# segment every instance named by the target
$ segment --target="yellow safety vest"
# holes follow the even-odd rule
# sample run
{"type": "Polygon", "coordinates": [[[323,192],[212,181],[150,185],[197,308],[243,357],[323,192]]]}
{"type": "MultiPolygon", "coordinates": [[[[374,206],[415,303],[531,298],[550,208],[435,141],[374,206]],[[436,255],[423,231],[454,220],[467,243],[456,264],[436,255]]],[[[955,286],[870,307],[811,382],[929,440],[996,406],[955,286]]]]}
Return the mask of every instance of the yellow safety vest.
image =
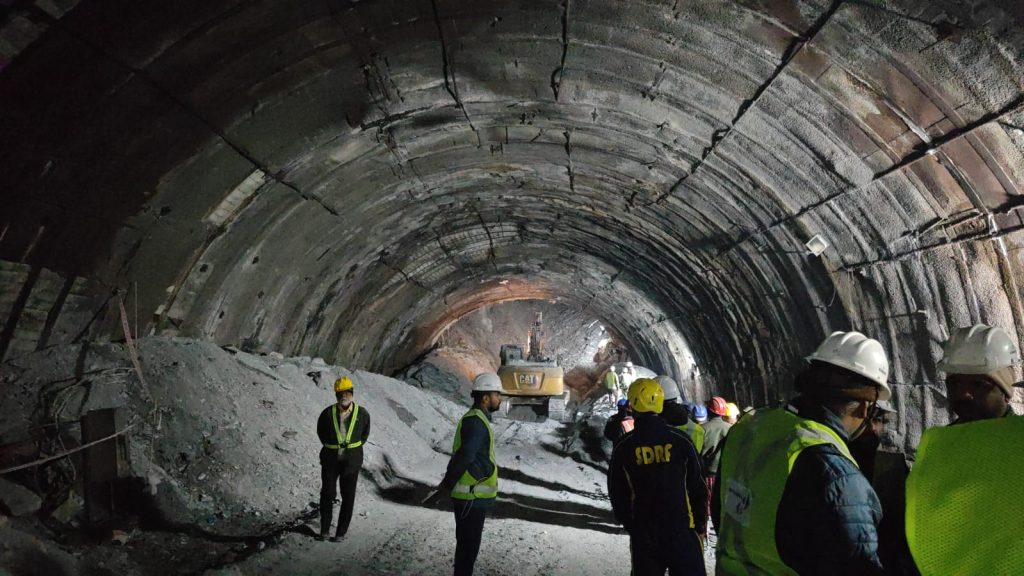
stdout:
{"type": "Polygon", "coordinates": [[[1010,417],[966,423],[927,430],[919,445],[915,464],[906,484],[906,534],[911,552],[922,575],[971,574],[1002,575],[1022,574],[1024,567],[1024,418],[1010,417]]]}
{"type": "Polygon", "coordinates": [[[496,462],[494,448],[494,437],[490,422],[486,416],[481,410],[475,408],[468,411],[459,422],[455,435],[453,445],[453,454],[459,450],[462,444],[461,433],[463,423],[469,418],[478,417],[485,425],[489,438],[489,457],[493,467],[493,471],[490,476],[484,479],[476,479],[467,471],[463,473],[451,491],[451,498],[462,500],[491,499],[498,497],[498,468],[496,462]]]}
{"type": "Polygon", "coordinates": [[[797,574],[780,559],[775,540],[776,515],[788,477],[798,456],[808,447],[825,444],[833,445],[854,464],[854,460],[842,438],[827,426],[799,416],[785,409],[774,409],[760,412],[739,422],[731,428],[721,459],[720,472],[721,481],[720,496],[722,519],[718,540],[716,574],[743,575],[753,574],[792,575],[797,574]]]}
{"type": "Polygon", "coordinates": [[[359,411],[359,406],[353,402],[353,411],[346,434],[343,440],[338,421],[337,412],[337,404],[332,405],[331,412],[331,416],[335,431],[337,440],[337,444],[325,444],[325,447],[332,449],[337,449],[342,446],[348,449],[356,448],[361,446],[364,442],[358,441],[352,444],[351,439],[359,411]]]}
{"type": "Polygon", "coordinates": [[[705,431],[701,425],[689,419],[686,424],[675,427],[689,437],[694,445],[698,456],[704,447],[705,431]]]}

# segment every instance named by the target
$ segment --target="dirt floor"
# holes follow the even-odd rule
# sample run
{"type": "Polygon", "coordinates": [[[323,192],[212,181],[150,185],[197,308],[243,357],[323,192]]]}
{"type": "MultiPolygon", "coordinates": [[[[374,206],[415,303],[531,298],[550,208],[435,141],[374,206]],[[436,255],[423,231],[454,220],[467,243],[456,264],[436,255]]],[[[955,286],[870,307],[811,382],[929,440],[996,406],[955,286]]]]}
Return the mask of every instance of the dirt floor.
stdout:
{"type": "MultiPolygon", "coordinates": [[[[125,344],[79,345],[47,350],[5,362],[0,368],[4,401],[0,407],[0,470],[80,445],[80,415],[94,409],[119,408],[134,427],[128,434],[128,471],[116,486],[118,512],[95,530],[87,531],[81,498],[83,471],[81,453],[2,477],[33,494],[30,511],[3,495],[0,504],[0,574],[443,574],[449,572],[454,551],[454,519],[446,496],[424,506],[419,502],[444,475],[455,425],[467,406],[443,394],[382,376],[327,365],[319,359],[252,354],[186,339],[146,338],[139,341],[139,357],[145,384],[138,379],[125,344]],[[315,420],[333,398],[330,385],[339,374],[351,374],[356,383],[356,400],[373,417],[350,535],[340,543],[315,541],[319,485],[315,420]]],[[[613,522],[605,488],[608,444],[599,434],[612,407],[584,401],[572,422],[525,422],[497,419],[495,429],[501,496],[486,525],[477,573],[484,575],[626,574],[629,570],[628,538],[613,522]]]]}

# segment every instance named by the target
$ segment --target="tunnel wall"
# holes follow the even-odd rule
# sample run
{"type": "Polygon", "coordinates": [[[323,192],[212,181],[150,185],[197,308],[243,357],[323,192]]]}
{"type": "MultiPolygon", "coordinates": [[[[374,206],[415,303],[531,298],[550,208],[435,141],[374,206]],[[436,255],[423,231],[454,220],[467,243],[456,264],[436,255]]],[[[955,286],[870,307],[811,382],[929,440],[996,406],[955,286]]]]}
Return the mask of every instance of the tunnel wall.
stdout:
{"type": "Polygon", "coordinates": [[[70,339],[120,337],[122,298],[131,327],[145,333],[193,335],[224,343],[322,356],[353,366],[389,371],[422,354],[440,326],[486,304],[506,299],[563,297],[589,309],[630,343],[642,362],[680,369],[676,341],[689,343],[711,391],[757,405],[783,399],[800,361],[830,330],[856,328],[882,340],[892,357],[898,405],[908,411],[906,434],[944,418],[944,388],[934,366],[941,342],[955,326],[987,320],[1022,336],[1020,191],[1024,177],[1023,14],[990,2],[709,1],[697,3],[585,1],[320,3],[209,1],[111,3],[63,1],[4,4],[0,29],[0,204],[0,352],[5,358],[70,339]],[[803,244],[819,233],[830,245],[819,258],[808,254],[803,244]]]}

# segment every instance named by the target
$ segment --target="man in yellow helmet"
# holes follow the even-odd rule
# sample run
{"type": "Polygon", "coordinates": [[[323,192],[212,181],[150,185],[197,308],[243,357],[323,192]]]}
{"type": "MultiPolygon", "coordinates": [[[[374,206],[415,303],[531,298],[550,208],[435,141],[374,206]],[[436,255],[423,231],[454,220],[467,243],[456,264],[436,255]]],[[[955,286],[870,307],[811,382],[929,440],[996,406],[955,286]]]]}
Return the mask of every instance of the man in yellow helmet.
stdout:
{"type": "Polygon", "coordinates": [[[953,425],[929,429],[922,437],[906,487],[906,537],[916,566],[924,576],[943,574],[1019,574],[1024,564],[1024,540],[1019,536],[1024,528],[1024,490],[1019,480],[1024,474],[1024,419],[1016,416],[1010,405],[1014,386],[1018,385],[1020,355],[1016,340],[1001,328],[980,324],[957,330],[945,345],[938,367],[945,372],[950,407],[957,417],[953,425]]]}
{"type": "Polygon", "coordinates": [[[810,365],[796,377],[796,387],[800,394],[787,408],[762,410],[738,422],[730,430],[722,451],[712,506],[718,532],[716,573],[721,574],[819,574],[859,576],[884,574],[879,556],[877,528],[881,518],[881,507],[874,489],[858,469],[846,443],[868,430],[876,401],[890,398],[888,359],[880,343],[857,332],[834,332],[807,359],[810,365]]]}
{"type": "Polygon", "coordinates": [[[354,388],[351,377],[343,376],[336,380],[334,387],[337,402],[322,411],[317,422],[317,434],[323,446],[319,455],[322,483],[320,497],[321,530],[319,540],[327,539],[330,528],[337,489],[340,484],[341,504],[335,536],[330,539],[333,543],[341,540],[346,534],[352,517],[356,487],[363,460],[363,446],[369,436],[370,426],[370,412],[353,402],[354,388]]]}
{"type": "Polygon", "coordinates": [[[706,490],[696,449],[688,436],[682,431],[672,427],[659,416],[664,407],[664,390],[657,380],[641,377],[630,385],[626,395],[634,412],[635,425],[633,430],[621,437],[614,448],[608,474],[608,491],[615,517],[629,533],[633,576],[664,576],[667,569],[672,576],[706,574],[702,546],[699,534],[703,534],[707,518],[705,508],[706,490]]]}
{"type": "Polygon", "coordinates": [[[456,527],[456,546],[454,564],[454,576],[472,576],[481,541],[487,511],[493,507],[498,494],[498,470],[494,449],[494,435],[491,426],[491,414],[499,409],[502,399],[502,386],[500,378],[496,373],[479,373],[474,379],[471,391],[474,404],[461,419],[457,427],[453,443],[453,453],[444,478],[438,487],[439,492],[449,491],[453,502],[456,527]]]}

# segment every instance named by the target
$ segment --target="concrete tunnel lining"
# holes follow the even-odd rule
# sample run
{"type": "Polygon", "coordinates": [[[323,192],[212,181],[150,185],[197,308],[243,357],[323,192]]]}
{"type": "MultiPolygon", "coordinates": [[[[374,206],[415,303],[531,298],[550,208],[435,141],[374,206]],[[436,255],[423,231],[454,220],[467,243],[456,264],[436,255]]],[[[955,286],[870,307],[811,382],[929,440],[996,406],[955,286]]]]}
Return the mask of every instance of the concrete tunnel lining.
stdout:
{"type": "Polygon", "coordinates": [[[0,79],[4,215],[0,249],[5,271],[5,356],[80,337],[115,337],[119,326],[111,290],[130,288],[146,331],[315,355],[383,372],[400,367],[427,348],[439,327],[484,304],[534,295],[562,296],[585,307],[629,341],[640,361],[673,373],[676,341],[688,343],[714,389],[756,405],[783,398],[796,361],[832,329],[858,328],[881,340],[893,357],[897,405],[929,414],[943,399],[933,360],[951,327],[984,320],[1021,333],[1019,195],[1024,176],[1024,93],[1021,15],[990,2],[725,2],[683,3],[545,2],[438,2],[330,2],[298,6],[288,2],[57,3],[45,9],[26,2],[5,9],[6,58],[0,79]],[[832,245],[820,259],[808,256],[801,246],[817,233],[832,245]]]}

